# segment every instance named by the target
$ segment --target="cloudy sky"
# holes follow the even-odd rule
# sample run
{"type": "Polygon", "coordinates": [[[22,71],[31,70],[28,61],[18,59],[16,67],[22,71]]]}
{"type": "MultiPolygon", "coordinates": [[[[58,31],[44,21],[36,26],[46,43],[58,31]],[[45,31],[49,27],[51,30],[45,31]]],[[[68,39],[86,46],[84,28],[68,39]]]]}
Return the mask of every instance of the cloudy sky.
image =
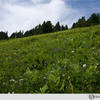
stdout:
{"type": "Polygon", "coordinates": [[[50,20],[51,20],[54,25],[57,21],[60,21],[60,23],[65,25],[66,23],[70,28],[72,24],[72,23],[76,21],[77,21],[78,18],[82,16],[86,16],[87,19],[89,17],[91,13],[95,12],[99,12],[100,6],[100,0],[0,0],[0,31],[8,31],[10,36],[11,34],[11,33],[16,31],[23,30],[25,31],[32,28],[37,25],[41,23],[45,20],[45,21],[50,20]]]}

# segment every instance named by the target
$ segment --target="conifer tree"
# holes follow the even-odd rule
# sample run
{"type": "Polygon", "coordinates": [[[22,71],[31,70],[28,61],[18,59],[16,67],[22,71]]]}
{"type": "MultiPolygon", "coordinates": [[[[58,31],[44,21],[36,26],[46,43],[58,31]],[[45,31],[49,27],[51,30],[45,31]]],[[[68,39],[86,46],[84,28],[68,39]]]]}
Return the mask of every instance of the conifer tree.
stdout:
{"type": "Polygon", "coordinates": [[[56,32],[61,30],[61,27],[59,22],[58,21],[54,27],[53,31],[56,32]]]}
{"type": "Polygon", "coordinates": [[[0,34],[0,40],[4,39],[8,39],[8,32],[5,32],[1,31],[0,34]]]}

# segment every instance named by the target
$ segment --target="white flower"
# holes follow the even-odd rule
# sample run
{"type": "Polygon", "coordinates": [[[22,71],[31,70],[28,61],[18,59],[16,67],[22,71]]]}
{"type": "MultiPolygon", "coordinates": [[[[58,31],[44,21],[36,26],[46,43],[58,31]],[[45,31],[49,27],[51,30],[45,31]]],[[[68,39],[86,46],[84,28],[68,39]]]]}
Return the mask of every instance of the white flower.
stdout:
{"type": "Polygon", "coordinates": [[[13,79],[9,80],[12,82],[15,82],[15,80],[13,79]]]}
{"type": "Polygon", "coordinates": [[[21,79],[19,80],[20,82],[24,80],[25,79],[21,79]]]}
{"type": "Polygon", "coordinates": [[[34,67],[37,67],[37,65],[34,65],[34,67]]]}
{"type": "Polygon", "coordinates": [[[83,68],[84,68],[88,65],[85,64],[83,64],[83,68]]]}
{"type": "Polygon", "coordinates": [[[75,51],[72,51],[73,54],[75,51]]]}
{"type": "Polygon", "coordinates": [[[7,83],[3,82],[3,86],[4,85],[7,83]]]}
{"type": "Polygon", "coordinates": [[[25,79],[20,79],[19,81],[21,84],[24,80],[25,79]]]}
{"type": "Polygon", "coordinates": [[[43,78],[46,79],[46,77],[43,78]]]}

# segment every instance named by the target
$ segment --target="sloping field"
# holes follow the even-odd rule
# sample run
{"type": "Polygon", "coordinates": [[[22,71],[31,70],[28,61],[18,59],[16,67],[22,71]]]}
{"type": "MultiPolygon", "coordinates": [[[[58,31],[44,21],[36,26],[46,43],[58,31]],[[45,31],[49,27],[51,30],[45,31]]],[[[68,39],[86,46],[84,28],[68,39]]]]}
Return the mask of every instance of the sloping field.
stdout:
{"type": "Polygon", "coordinates": [[[51,33],[47,34],[34,36],[25,38],[8,40],[0,41],[0,93],[9,93],[7,92],[13,93],[11,92],[18,93],[100,93],[100,25],[91,27],[83,28],[79,28],[55,33],[51,33]]]}

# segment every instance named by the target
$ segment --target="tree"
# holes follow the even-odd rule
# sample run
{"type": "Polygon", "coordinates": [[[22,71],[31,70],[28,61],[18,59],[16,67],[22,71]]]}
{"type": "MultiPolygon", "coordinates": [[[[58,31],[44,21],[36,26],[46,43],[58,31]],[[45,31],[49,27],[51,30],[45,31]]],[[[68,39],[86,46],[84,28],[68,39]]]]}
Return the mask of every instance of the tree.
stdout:
{"type": "Polygon", "coordinates": [[[93,25],[97,25],[100,24],[100,14],[99,13],[95,14],[97,13],[93,13],[87,20],[87,22],[85,18],[85,17],[80,18],[76,23],[73,23],[72,28],[80,27],[84,27],[93,25]]]}
{"type": "Polygon", "coordinates": [[[86,26],[86,22],[85,17],[83,17],[79,19],[78,22],[74,23],[72,27],[74,28],[79,27],[85,27],[86,26]]]}
{"type": "Polygon", "coordinates": [[[89,19],[87,21],[87,26],[95,25],[100,24],[100,20],[98,14],[94,13],[93,13],[89,19]]]}
{"type": "Polygon", "coordinates": [[[53,26],[51,22],[52,21],[47,21],[46,24],[46,33],[49,33],[53,31],[53,26]]]}
{"type": "Polygon", "coordinates": [[[8,39],[8,33],[6,32],[1,31],[0,34],[0,40],[4,39],[8,39]]]}
{"type": "Polygon", "coordinates": [[[76,28],[76,23],[73,23],[72,28],[76,28]]]}
{"type": "Polygon", "coordinates": [[[45,33],[46,33],[46,22],[44,21],[42,25],[42,32],[45,33]]]}
{"type": "Polygon", "coordinates": [[[62,31],[66,29],[65,28],[62,24],[61,29],[62,31]]]}
{"type": "Polygon", "coordinates": [[[86,21],[85,17],[82,17],[80,20],[80,27],[85,27],[86,25],[86,21]]]}
{"type": "Polygon", "coordinates": [[[99,21],[99,25],[100,23],[100,13],[97,13],[97,14],[99,21]]]}
{"type": "Polygon", "coordinates": [[[46,21],[48,22],[43,21],[45,22],[42,24],[42,32],[45,33],[49,33],[53,31],[53,26],[51,22],[52,21],[46,21]]]}
{"type": "Polygon", "coordinates": [[[33,32],[33,35],[40,34],[44,33],[42,31],[42,25],[40,24],[36,26],[33,32]]]}
{"type": "Polygon", "coordinates": [[[68,30],[68,26],[66,24],[65,26],[65,30],[68,30]]]}
{"type": "Polygon", "coordinates": [[[59,22],[57,22],[53,29],[54,32],[61,31],[61,27],[59,22]]]}
{"type": "Polygon", "coordinates": [[[21,31],[17,32],[11,33],[13,34],[9,37],[12,38],[22,38],[23,36],[23,32],[21,31]]]}
{"type": "Polygon", "coordinates": [[[31,31],[27,31],[24,33],[24,37],[27,37],[33,35],[29,32],[31,31]]]}
{"type": "Polygon", "coordinates": [[[66,25],[64,26],[63,24],[61,27],[62,32],[64,30],[68,30],[68,26],[66,25]]]}

